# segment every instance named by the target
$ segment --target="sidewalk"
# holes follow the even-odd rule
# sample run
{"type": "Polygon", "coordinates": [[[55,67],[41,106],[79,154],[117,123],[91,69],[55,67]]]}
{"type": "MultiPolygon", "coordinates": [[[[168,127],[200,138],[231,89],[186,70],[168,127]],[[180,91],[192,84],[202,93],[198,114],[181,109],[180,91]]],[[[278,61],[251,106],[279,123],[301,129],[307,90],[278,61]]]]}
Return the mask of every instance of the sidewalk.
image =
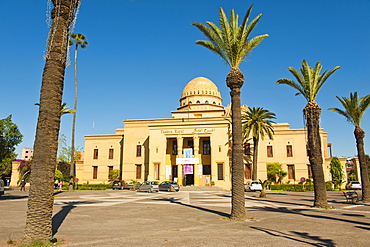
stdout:
{"type": "MultiPolygon", "coordinates": [[[[313,193],[307,192],[268,192],[268,198],[262,199],[254,197],[259,194],[255,192],[246,192],[246,206],[248,218],[246,221],[227,221],[231,206],[216,206],[208,202],[218,197],[220,201],[230,198],[230,193],[222,191],[190,191],[184,190],[177,193],[138,193],[131,191],[88,191],[64,192],[56,195],[56,200],[66,202],[55,204],[53,222],[55,237],[65,243],[59,246],[198,246],[368,246],[368,237],[370,229],[370,204],[347,204],[344,196],[337,192],[328,192],[328,200],[335,209],[318,209],[312,208],[313,193]],[[188,202],[179,200],[183,196],[189,196],[188,202]],[[105,204],[96,203],[103,200],[105,204]]],[[[0,216],[4,224],[0,232],[0,243],[5,243],[9,238],[16,239],[20,238],[24,231],[28,192],[21,192],[17,190],[8,190],[4,198],[0,198],[0,216]]]]}

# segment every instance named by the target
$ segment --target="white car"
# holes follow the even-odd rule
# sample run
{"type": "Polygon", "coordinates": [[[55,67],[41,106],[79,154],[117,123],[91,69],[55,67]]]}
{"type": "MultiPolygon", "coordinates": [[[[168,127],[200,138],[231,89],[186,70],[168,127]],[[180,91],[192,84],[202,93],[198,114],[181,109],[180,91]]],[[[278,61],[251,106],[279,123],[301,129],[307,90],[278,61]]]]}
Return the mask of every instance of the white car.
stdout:
{"type": "Polygon", "coordinates": [[[246,184],[245,185],[245,191],[262,191],[262,186],[260,182],[258,181],[251,181],[246,184]]]}
{"type": "Polygon", "coordinates": [[[351,181],[346,185],[346,189],[361,190],[362,186],[361,188],[361,183],[357,181],[351,181]]]}
{"type": "Polygon", "coordinates": [[[0,196],[4,194],[4,190],[5,190],[4,186],[4,182],[1,178],[0,180],[0,196]]]}

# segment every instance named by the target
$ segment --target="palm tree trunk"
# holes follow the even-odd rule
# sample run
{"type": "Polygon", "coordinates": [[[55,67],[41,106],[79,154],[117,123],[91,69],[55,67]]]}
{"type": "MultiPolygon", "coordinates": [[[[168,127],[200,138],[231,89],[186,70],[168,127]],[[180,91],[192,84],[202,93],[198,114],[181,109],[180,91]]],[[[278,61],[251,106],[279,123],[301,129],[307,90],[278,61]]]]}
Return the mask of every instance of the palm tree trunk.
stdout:
{"type": "Polygon", "coordinates": [[[45,65],[43,74],[40,98],[40,106],[34,146],[34,152],[31,176],[26,223],[23,239],[26,243],[38,240],[47,241],[52,237],[52,221],[54,182],[58,144],[58,137],[60,125],[60,119],[61,113],[60,109],[62,97],[67,54],[69,27],[74,17],[74,9],[78,7],[79,0],[53,0],[54,7],[52,14],[53,23],[49,35],[48,46],[45,65]]]}
{"type": "Polygon", "coordinates": [[[314,207],[328,207],[326,191],[326,187],[324,174],[323,169],[323,160],[321,146],[321,140],[319,132],[319,121],[321,112],[321,108],[317,104],[316,102],[309,102],[306,106],[303,111],[306,118],[306,123],[308,135],[308,147],[309,161],[311,165],[312,169],[312,173],[314,181],[314,207]]]}
{"type": "Polygon", "coordinates": [[[75,154],[75,135],[76,117],[77,111],[78,91],[78,87],[77,66],[78,48],[78,44],[76,40],[74,59],[74,87],[75,91],[74,100],[74,107],[75,111],[73,115],[72,126],[71,143],[71,147],[70,168],[70,176],[69,187],[68,191],[70,192],[73,191],[75,174],[75,158],[74,160],[75,154]]]}
{"type": "Polygon", "coordinates": [[[364,141],[365,133],[360,127],[356,127],[354,132],[358,154],[359,161],[360,165],[360,170],[362,189],[362,201],[366,202],[370,200],[370,185],[368,173],[367,160],[364,149],[364,141]]]}
{"type": "Polygon", "coordinates": [[[257,180],[257,164],[258,150],[258,146],[259,142],[258,138],[254,137],[253,136],[253,141],[254,145],[253,150],[253,155],[252,172],[252,180],[257,180]]]}
{"type": "Polygon", "coordinates": [[[227,85],[231,90],[230,94],[231,96],[232,127],[232,200],[231,219],[236,220],[242,220],[246,219],[245,199],[244,192],[244,170],[243,153],[242,146],[243,142],[242,131],[241,115],[240,102],[240,89],[244,82],[244,77],[241,71],[236,68],[232,68],[226,79],[227,85]]]}

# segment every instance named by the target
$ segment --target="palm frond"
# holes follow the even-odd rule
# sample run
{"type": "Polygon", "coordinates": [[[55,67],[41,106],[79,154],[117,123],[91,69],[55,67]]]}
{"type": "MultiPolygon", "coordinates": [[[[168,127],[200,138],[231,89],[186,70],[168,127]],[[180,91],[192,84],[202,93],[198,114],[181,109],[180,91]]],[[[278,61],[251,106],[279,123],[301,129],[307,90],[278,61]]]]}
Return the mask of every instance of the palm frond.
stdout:
{"type": "Polygon", "coordinates": [[[370,95],[367,95],[359,99],[357,92],[353,92],[355,93],[350,93],[350,97],[349,98],[345,97],[340,97],[336,96],[336,97],[342,105],[344,109],[343,110],[338,108],[330,108],[329,110],[336,112],[346,118],[346,120],[353,124],[356,127],[360,127],[361,122],[365,113],[367,109],[370,105],[370,95]]]}
{"type": "Polygon", "coordinates": [[[231,9],[229,19],[227,17],[223,9],[220,6],[219,17],[219,28],[213,22],[206,22],[207,25],[202,24],[197,22],[193,22],[192,25],[198,28],[208,39],[210,43],[203,41],[197,40],[196,43],[205,47],[216,53],[228,63],[231,68],[238,68],[239,64],[250,54],[251,50],[257,46],[261,41],[269,35],[261,35],[249,40],[249,35],[261,18],[261,14],[256,17],[252,22],[248,24],[249,17],[253,6],[252,4],[248,10],[240,26],[238,23],[239,17],[235,14],[234,9],[231,9]]]}
{"type": "Polygon", "coordinates": [[[320,61],[317,62],[314,68],[310,67],[307,61],[303,59],[302,66],[298,71],[292,67],[288,67],[288,71],[294,76],[297,82],[293,83],[292,81],[287,81],[290,79],[281,79],[277,81],[277,84],[285,84],[290,86],[296,89],[303,95],[305,99],[309,102],[315,101],[316,98],[321,88],[325,82],[336,70],[340,68],[340,66],[338,66],[329,71],[330,72],[325,71],[320,75],[322,68],[320,61]]]}

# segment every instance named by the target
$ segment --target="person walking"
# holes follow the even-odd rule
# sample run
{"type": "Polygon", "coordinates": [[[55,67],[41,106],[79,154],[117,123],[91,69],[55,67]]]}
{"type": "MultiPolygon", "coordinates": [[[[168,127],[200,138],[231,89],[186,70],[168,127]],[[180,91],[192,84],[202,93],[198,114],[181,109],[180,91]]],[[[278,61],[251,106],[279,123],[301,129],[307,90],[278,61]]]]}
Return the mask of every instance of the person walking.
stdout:
{"type": "Polygon", "coordinates": [[[62,191],[63,182],[61,180],[59,184],[58,183],[59,189],[59,191],[62,191]]]}
{"type": "Polygon", "coordinates": [[[26,183],[25,180],[22,180],[20,183],[20,191],[25,191],[25,187],[26,183]]]}

